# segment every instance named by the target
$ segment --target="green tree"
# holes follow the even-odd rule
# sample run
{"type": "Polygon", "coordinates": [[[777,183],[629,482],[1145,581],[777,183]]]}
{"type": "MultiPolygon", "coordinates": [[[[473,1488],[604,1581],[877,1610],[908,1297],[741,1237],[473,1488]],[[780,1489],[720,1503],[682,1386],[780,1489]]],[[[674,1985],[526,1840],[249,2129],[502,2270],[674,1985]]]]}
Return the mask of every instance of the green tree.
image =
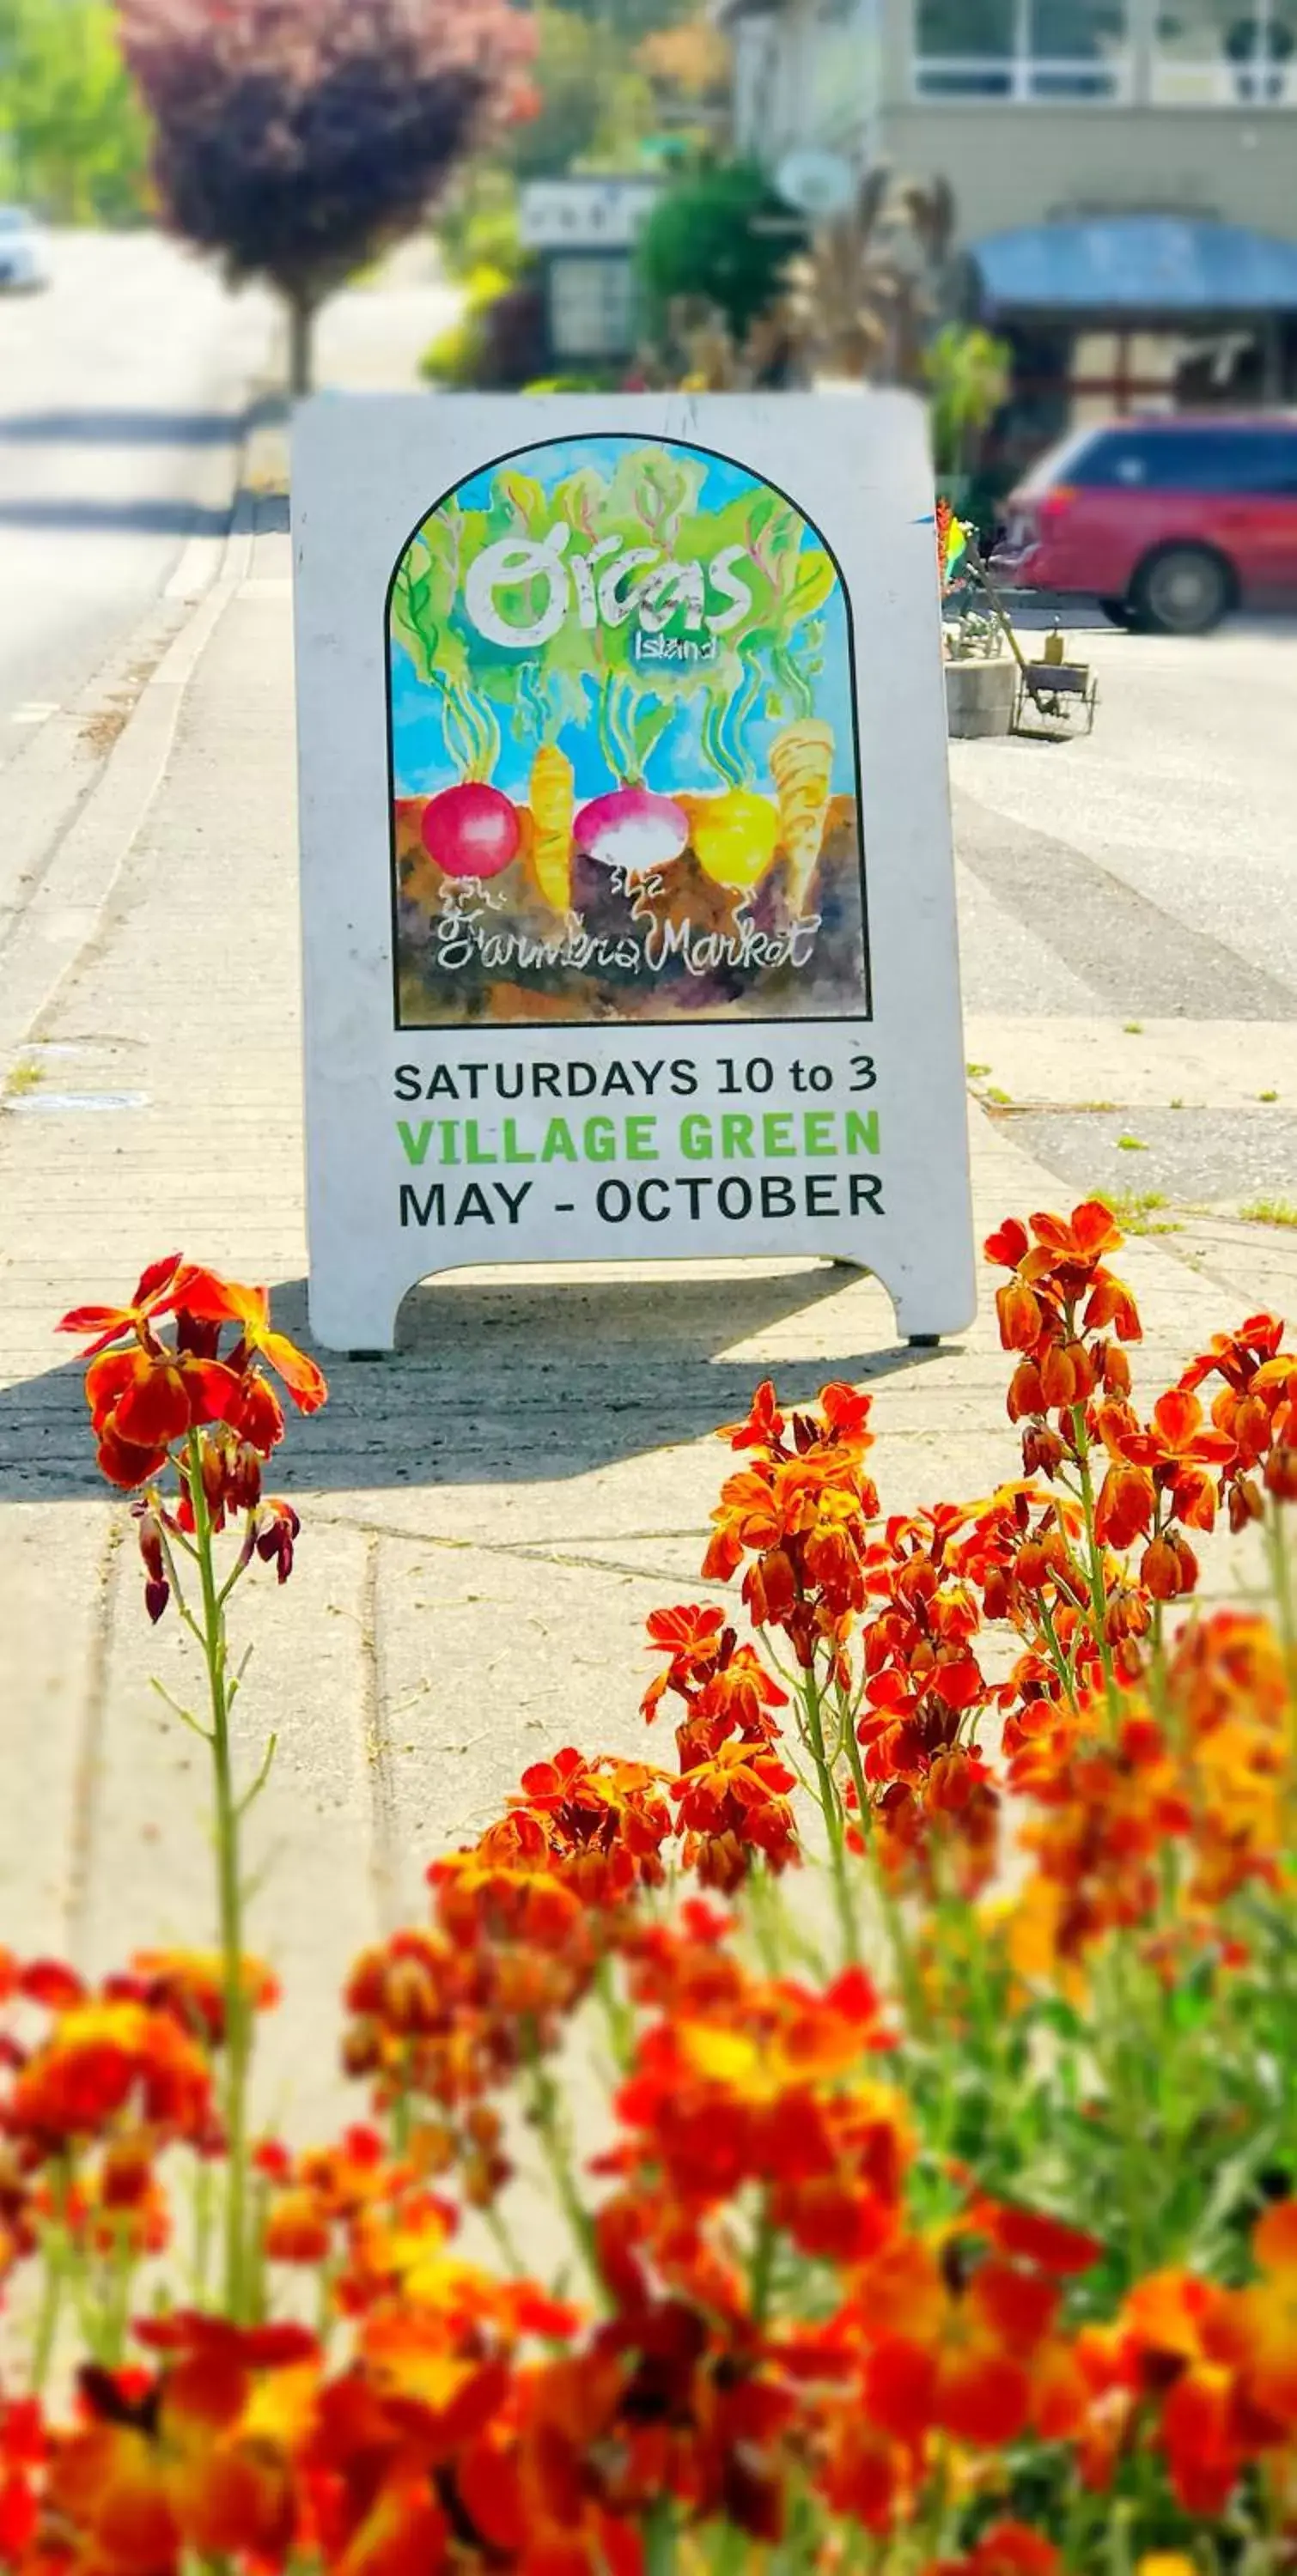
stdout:
{"type": "Polygon", "coordinates": [[[305,393],[311,380],[313,325],[319,307],[351,274],[419,225],[460,164],[511,112],[532,44],[524,20],[505,0],[119,0],[124,50],[151,118],[153,175],[171,229],[221,258],[229,277],[269,279],[288,307],[292,390],[305,393]]]}
{"type": "Polygon", "coordinates": [[[696,13],[697,0],[566,0],[574,14],[601,25],[632,46],[648,35],[696,13]]]}
{"type": "Polygon", "coordinates": [[[736,340],[741,340],[754,319],[777,299],[782,275],[799,241],[797,225],[756,164],[736,163],[695,172],[665,194],[654,208],[641,237],[636,257],[652,320],[660,333],[675,299],[698,298],[717,308],[726,318],[736,340]]]}
{"type": "Polygon", "coordinates": [[[540,103],[536,116],[514,128],[505,145],[509,162],[520,181],[561,175],[573,168],[602,165],[624,168],[635,158],[635,145],[652,127],[655,111],[651,82],[633,61],[631,47],[616,21],[579,7],[544,5],[536,10],[537,51],[532,73],[540,103]]]}
{"type": "Polygon", "coordinates": [[[6,189],[55,220],[70,223],[130,221],[147,202],[147,144],[145,124],[120,55],[114,8],[105,0],[0,0],[0,169],[6,189]]]}

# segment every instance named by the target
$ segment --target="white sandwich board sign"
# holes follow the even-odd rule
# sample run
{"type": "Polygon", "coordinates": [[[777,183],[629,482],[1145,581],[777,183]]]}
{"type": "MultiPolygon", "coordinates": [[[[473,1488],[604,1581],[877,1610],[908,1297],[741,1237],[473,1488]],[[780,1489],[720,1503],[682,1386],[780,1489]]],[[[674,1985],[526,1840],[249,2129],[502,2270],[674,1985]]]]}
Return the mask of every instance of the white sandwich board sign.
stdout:
{"type": "Polygon", "coordinates": [[[312,1328],[326,1348],[389,1349],[402,1296],[421,1278],[470,1263],[825,1253],[874,1270],[911,1338],[961,1330],[975,1306],[932,488],[921,407],[904,394],[857,397],[319,397],[298,416],[293,471],[306,1019],[306,1108],[312,1328]]]}

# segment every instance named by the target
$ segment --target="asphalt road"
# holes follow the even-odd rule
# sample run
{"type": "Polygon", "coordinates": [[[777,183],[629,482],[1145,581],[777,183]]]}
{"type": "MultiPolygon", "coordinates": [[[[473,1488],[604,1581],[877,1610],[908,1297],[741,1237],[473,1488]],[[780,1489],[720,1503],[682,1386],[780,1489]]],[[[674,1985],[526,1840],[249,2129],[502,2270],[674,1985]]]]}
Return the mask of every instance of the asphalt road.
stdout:
{"type": "Polygon", "coordinates": [[[1072,616],[1071,649],[1098,669],[1101,695],[1093,737],[1057,743],[1019,739],[951,744],[964,996],[973,1087],[1023,1144],[1081,1195],[1095,1189],[1142,1203],[1150,1220],[1188,1239],[1189,1211],[1279,1211],[1282,1224],[1297,1223],[1297,816],[1291,744],[1297,693],[1297,620],[1240,618],[1204,640],[1128,636],[1072,616]]]}
{"type": "Polygon", "coordinates": [[[47,712],[74,697],[166,583],[191,536],[223,526],[228,512],[229,462],[250,376],[264,360],[268,329],[267,303],[259,295],[230,296],[211,269],[159,237],[64,234],[54,240],[54,284],[42,295],[0,297],[0,766],[47,712]]]}
{"type": "Polygon", "coordinates": [[[961,863],[965,1004],[969,1011],[1274,1022],[1297,1018],[1297,815],[1291,747],[1297,692],[1297,619],[1237,619],[1204,640],[1127,636],[1106,627],[1072,632],[1072,651],[1098,672],[1100,697],[1093,737],[1055,743],[1023,739],[951,744],[957,852],[961,863]]]}

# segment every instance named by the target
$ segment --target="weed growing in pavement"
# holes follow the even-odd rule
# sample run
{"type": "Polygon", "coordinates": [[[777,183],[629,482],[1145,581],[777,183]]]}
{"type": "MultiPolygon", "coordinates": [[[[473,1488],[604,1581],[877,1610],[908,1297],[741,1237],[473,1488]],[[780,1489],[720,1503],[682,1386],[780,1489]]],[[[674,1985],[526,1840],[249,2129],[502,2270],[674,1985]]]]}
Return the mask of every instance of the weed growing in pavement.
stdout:
{"type": "Polygon", "coordinates": [[[1242,1206],[1239,1211],[1240,1220],[1244,1222],[1283,1228],[1297,1228],[1297,1205],[1284,1199],[1261,1199],[1242,1206]]]}
{"type": "Polygon", "coordinates": [[[1123,1024],[1123,1033],[1133,1035],[1144,1034],[1143,1024],[1135,1019],[1123,1024]]]}
{"type": "Polygon", "coordinates": [[[240,1679],[227,1618],[254,1555],[291,1572],[297,1515],[261,1490],[284,1427],[269,1368],[304,1410],[324,1400],[320,1373],[273,1330],[265,1298],[171,1259],[147,1272],[128,1306],[78,1312],[99,1462],[137,1518],[149,1616],[178,1612],[198,1650],[214,1779],[219,1947],[210,1955],[148,1950],[93,1989],[57,1960],[2,1956],[0,2271],[37,2292],[28,2381],[0,2399],[0,2557],[9,2576],[730,2576],[751,2562],[778,2576],[1107,2576],[1280,2575],[1297,2548],[1297,2054],[1290,2045],[1297,1920],[1297,1613],[1287,1516],[1297,1493],[1297,1358],[1267,1315],[1217,1336],[1145,1415],[1133,1403],[1130,1355],[1142,1332],[1110,1210],[1093,1200],[989,1239],[1022,1470],[986,1499],[882,1517],[870,1473],[871,1397],[839,1382],[791,1412],[766,1382],[736,1425],[703,1570],[709,1597],[653,1613],[645,1719],[674,1733],[653,1763],[565,1748],[533,1766],[477,1844],[432,1861],[428,1914],[362,1955],[344,1993],[343,2067],[366,2094],[365,2119],[305,2154],[255,2130],[247,2087],[255,2026],[275,1987],[243,1949],[244,1823],[260,1782],[235,1783],[228,1716],[240,1679]],[[1193,1608],[1201,1537],[1221,1515],[1263,1539],[1274,1617],[1193,1608]],[[574,2132],[562,2052],[586,2039],[609,2070],[609,2121],[597,2142],[574,2132]],[[566,2245],[549,2277],[515,2166],[543,2177],[566,2245]],[[454,2242],[465,2212],[486,2220],[498,2251],[489,2268],[454,2242]]]}
{"type": "Polygon", "coordinates": [[[1126,1235],[1154,1235],[1180,1231],[1178,1224],[1172,1220],[1161,1220],[1160,1213],[1170,1204],[1165,1194],[1154,1190],[1141,1193],[1120,1193],[1096,1192],[1096,1197],[1110,1212],[1126,1235]]]}
{"type": "Polygon", "coordinates": [[[6,1075],[0,1095],[5,1099],[27,1097],[38,1089],[43,1078],[42,1070],[39,1064],[29,1059],[16,1063],[6,1075]]]}
{"type": "Polygon", "coordinates": [[[1130,1134],[1124,1134],[1117,1139],[1118,1150],[1129,1152],[1144,1152],[1148,1150],[1147,1144],[1130,1134]]]}
{"type": "Polygon", "coordinates": [[[1257,1096],[1259,1101],[1267,1104],[1277,1102],[1280,1096],[1279,1092],[1275,1089],[1270,1089],[1260,1092],[1257,1096]]]}

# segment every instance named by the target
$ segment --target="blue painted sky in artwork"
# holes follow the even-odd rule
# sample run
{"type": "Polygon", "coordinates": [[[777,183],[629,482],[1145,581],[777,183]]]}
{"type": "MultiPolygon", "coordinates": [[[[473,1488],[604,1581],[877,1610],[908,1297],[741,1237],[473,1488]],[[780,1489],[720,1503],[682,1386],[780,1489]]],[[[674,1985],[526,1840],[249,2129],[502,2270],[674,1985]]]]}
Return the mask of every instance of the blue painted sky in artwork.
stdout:
{"type": "MultiPolygon", "coordinates": [[[[396,794],[400,797],[431,794],[458,780],[461,769],[446,745],[439,692],[421,683],[404,648],[394,639],[391,646],[391,695],[396,794]]],[[[567,724],[559,733],[530,724],[525,706],[498,711],[505,735],[493,782],[520,803],[526,799],[532,761],[541,739],[555,740],[573,763],[578,803],[615,786],[599,737],[592,685],[587,721],[567,724]]],[[[832,726],[836,741],[834,789],[854,796],[856,785],[846,607],[837,584],[818,616],[824,632],[821,673],[815,684],[815,712],[832,726]]],[[[701,690],[695,699],[681,695],[673,720],[650,757],[647,779],[659,791],[703,791],[723,785],[702,750],[701,729],[705,700],[701,690]]],[[[603,438],[572,439],[517,453],[506,461],[533,476],[548,493],[579,468],[592,466],[609,478],[629,446],[671,447],[669,440],[603,438]]],[[[709,457],[697,508],[718,511],[759,481],[746,467],[709,457]]],[[[769,788],[768,746],[796,711],[788,706],[777,719],[756,714],[745,727],[744,748],[757,785],[769,788]]],[[[466,510],[488,506],[495,465],[472,476],[455,496],[466,510]]]]}

